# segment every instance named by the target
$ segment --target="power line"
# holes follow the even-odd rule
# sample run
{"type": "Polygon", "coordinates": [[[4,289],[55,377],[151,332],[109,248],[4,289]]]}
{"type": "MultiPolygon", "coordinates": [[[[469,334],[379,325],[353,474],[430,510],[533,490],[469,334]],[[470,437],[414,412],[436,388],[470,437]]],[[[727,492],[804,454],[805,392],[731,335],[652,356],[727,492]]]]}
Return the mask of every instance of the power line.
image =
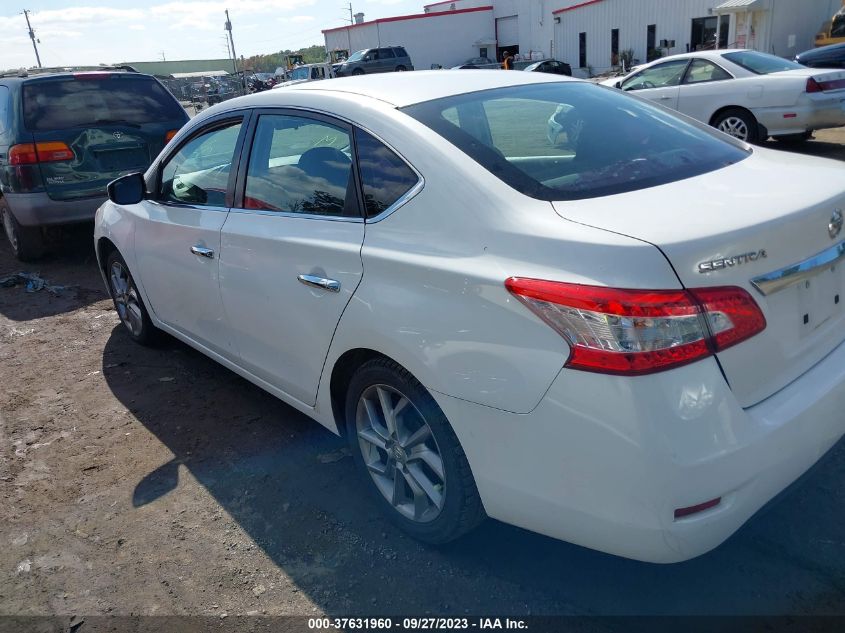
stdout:
{"type": "MultiPolygon", "coordinates": [[[[31,26],[29,19],[29,15],[30,11],[25,9],[23,13],[25,17],[28,29],[30,39],[31,39],[35,53],[37,61],[38,68],[41,68],[42,66],[39,54],[36,43],[36,39],[35,34],[31,26]]],[[[40,43],[40,40],[37,41],[40,43]]]]}

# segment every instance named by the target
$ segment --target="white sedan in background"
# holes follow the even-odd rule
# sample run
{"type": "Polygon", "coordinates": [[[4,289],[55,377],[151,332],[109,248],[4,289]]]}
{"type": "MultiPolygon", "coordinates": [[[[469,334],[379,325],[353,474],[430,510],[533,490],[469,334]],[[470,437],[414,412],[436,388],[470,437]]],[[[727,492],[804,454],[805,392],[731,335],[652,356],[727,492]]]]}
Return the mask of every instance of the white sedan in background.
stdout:
{"type": "Polygon", "coordinates": [[[690,116],[744,141],[751,142],[764,141],[770,136],[780,140],[797,141],[809,139],[813,130],[845,126],[845,70],[808,68],[783,58],[750,50],[738,49],[693,52],[661,58],[624,77],[606,80],[601,84],[632,92],[690,116]]]}
{"type": "Polygon", "coordinates": [[[835,444],[845,432],[845,255],[841,209],[845,208],[845,167],[841,163],[751,147],[690,119],[594,84],[535,73],[465,70],[383,74],[308,83],[227,101],[198,115],[182,128],[146,173],[116,179],[96,217],[95,242],[98,262],[127,334],[141,344],[166,331],[347,438],[362,479],[386,515],[415,537],[435,544],[459,537],[487,516],[588,547],[646,561],[671,562],[691,558],[716,547],[835,444]],[[570,121],[563,148],[547,140],[547,120],[563,106],[570,121]]]}

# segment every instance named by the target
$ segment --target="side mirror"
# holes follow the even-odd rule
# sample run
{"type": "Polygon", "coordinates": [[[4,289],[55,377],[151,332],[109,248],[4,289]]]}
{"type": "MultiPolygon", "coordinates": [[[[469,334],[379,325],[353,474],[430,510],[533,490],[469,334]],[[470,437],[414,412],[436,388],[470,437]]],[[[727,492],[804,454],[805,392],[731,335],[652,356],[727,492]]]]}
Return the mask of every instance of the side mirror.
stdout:
{"type": "Polygon", "coordinates": [[[366,55],[363,57],[363,61],[367,62],[372,60],[373,59],[371,55],[366,55]]]}
{"type": "Polygon", "coordinates": [[[621,81],[617,81],[614,85],[615,88],[617,89],[621,89],[622,87],[622,83],[621,81]]]}
{"type": "Polygon", "coordinates": [[[123,205],[129,205],[138,203],[146,197],[146,184],[142,173],[133,173],[121,177],[109,183],[107,187],[107,192],[109,200],[116,204],[123,205]]]}

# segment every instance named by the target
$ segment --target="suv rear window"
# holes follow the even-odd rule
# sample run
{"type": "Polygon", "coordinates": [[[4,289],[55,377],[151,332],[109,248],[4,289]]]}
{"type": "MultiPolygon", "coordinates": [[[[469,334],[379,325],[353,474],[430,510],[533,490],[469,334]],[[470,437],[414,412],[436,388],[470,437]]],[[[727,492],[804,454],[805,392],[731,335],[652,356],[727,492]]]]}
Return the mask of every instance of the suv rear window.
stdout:
{"type": "Polygon", "coordinates": [[[647,188],[699,175],[743,160],[749,154],[741,145],[723,138],[706,126],[680,118],[643,100],[609,89],[582,82],[552,82],[508,87],[447,97],[406,107],[402,110],[434,130],[508,185],[525,194],[542,200],[569,200],[591,198],[647,188]]]}
{"type": "Polygon", "coordinates": [[[67,77],[29,82],[23,85],[23,99],[24,121],[26,128],[32,131],[60,130],[76,127],[112,123],[142,124],[186,119],[186,115],[175,99],[158,82],[148,77],[127,75],[87,76],[67,77]]]}

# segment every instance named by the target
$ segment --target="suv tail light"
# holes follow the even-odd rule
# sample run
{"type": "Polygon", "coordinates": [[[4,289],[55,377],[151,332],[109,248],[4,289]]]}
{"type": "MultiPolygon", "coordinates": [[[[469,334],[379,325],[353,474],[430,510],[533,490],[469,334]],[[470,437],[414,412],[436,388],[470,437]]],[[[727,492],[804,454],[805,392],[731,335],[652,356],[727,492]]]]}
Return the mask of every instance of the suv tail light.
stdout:
{"type": "Polygon", "coordinates": [[[165,143],[168,143],[177,134],[178,130],[169,130],[165,135],[165,143]]]}
{"type": "Polygon", "coordinates": [[[739,287],[720,287],[686,290],[634,290],[600,287],[534,279],[512,277],[505,281],[506,289],[567,340],[572,350],[565,366],[575,369],[621,375],[641,375],[665,370],[698,360],[743,341],[766,328],[765,317],[749,293],[739,287]]]}
{"type": "Polygon", "coordinates": [[[65,142],[50,141],[48,142],[28,143],[15,145],[10,148],[8,154],[8,160],[10,165],[20,165],[35,164],[41,162],[53,162],[73,160],[75,156],[73,152],[65,142]]]}

